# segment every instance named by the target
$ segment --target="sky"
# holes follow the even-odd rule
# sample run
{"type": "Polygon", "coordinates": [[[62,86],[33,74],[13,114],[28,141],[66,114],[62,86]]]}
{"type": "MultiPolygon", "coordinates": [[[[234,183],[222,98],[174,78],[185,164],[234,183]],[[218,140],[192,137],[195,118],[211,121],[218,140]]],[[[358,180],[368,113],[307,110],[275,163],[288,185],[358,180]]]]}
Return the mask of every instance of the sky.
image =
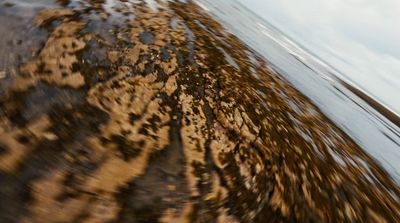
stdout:
{"type": "Polygon", "coordinates": [[[400,0],[272,0],[238,0],[243,4],[270,23],[280,29],[286,34],[338,70],[349,80],[393,110],[400,115],[400,0]]]}

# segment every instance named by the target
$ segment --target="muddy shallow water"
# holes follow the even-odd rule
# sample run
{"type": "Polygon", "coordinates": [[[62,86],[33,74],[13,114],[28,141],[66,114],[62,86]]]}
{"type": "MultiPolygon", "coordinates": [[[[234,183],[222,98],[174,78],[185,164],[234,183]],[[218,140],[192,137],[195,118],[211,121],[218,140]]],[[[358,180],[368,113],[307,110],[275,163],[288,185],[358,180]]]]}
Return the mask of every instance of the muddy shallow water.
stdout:
{"type": "Polygon", "coordinates": [[[0,222],[396,222],[400,220],[399,187],[391,175],[347,133],[337,126],[307,97],[271,66],[270,62],[226,29],[223,24],[194,2],[170,1],[78,1],[35,2],[20,0],[0,2],[1,40],[0,69],[1,73],[0,128],[0,222]]]}

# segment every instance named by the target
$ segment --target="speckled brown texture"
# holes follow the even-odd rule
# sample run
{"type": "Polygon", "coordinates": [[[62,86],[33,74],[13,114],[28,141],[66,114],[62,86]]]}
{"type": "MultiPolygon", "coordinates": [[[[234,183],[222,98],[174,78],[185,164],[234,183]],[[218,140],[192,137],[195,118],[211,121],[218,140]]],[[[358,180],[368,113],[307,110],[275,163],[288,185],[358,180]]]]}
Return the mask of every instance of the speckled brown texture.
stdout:
{"type": "Polygon", "coordinates": [[[144,3],[132,3],[128,1],[114,1],[113,13],[103,11],[103,1],[85,1],[85,4],[68,8],[68,2],[63,2],[66,8],[49,9],[39,12],[35,20],[37,25],[50,31],[48,37],[39,53],[20,67],[18,75],[8,87],[7,94],[0,99],[0,222],[261,222],[400,222],[399,188],[388,176],[386,172],[330,121],[306,98],[271,69],[266,61],[251,50],[193,3],[158,3],[158,11],[153,11],[144,3]]]}

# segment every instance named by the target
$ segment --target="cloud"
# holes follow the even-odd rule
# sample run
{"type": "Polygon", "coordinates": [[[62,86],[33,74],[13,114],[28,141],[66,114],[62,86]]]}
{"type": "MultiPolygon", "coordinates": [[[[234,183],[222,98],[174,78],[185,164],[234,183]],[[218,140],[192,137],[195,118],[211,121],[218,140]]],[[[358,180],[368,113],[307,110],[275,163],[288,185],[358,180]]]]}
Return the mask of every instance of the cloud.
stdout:
{"type": "Polygon", "coordinates": [[[327,1],[313,0],[282,0],[278,1],[272,0],[238,0],[243,4],[301,44],[342,72],[351,80],[400,114],[400,101],[394,96],[399,94],[400,84],[400,31],[399,27],[400,1],[394,0],[331,0],[327,1]]]}

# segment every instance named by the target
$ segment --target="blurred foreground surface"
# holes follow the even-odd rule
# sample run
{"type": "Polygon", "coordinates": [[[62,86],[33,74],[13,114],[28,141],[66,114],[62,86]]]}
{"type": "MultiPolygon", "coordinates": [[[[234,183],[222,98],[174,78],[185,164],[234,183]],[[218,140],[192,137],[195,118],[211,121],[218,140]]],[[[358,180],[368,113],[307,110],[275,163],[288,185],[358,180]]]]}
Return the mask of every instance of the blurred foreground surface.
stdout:
{"type": "Polygon", "coordinates": [[[268,62],[232,34],[194,2],[88,1],[0,1],[0,69],[0,222],[279,222],[400,222],[399,186],[388,172],[331,121],[307,98],[270,66],[268,62]]]}

